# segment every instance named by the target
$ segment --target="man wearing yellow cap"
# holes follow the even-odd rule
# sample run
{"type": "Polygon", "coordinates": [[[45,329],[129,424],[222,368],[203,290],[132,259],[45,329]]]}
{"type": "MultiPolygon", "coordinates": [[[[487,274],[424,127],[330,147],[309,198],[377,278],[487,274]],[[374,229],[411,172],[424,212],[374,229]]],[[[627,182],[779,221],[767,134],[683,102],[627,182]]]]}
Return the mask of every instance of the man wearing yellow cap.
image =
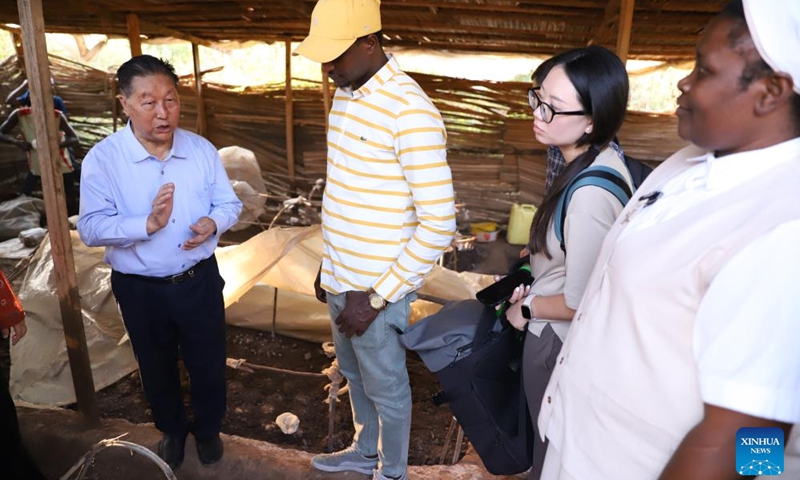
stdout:
{"type": "Polygon", "coordinates": [[[405,351],[397,339],[408,323],[409,306],[423,278],[450,243],[455,230],[455,212],[451,173],[446,161],[446,134],[440,113],[415,81],[401,71],[395,59],[383,52],[379,0],[319,0],[312,14],[309,35],[294,52],[322,64],[322,71],[338,86],[329,116],[327,181],[323,200],[322,221],[324,244],[323,261],[315,286],[318,299],[328,304],[333,324],[333,336],[340,369],[348,380],[355,432],[352,445],[343,451],[314,457],[311,464],[319,470],[334,472],[350,470],[373,475],[373,479],[405,479],[411,417],[411,395],[405,361],[405,351]]]}
{"type": "Polygon", "coordinates": [[[695,69],[678,84],[679,134],[694,144],[670,157],[648,177],[609,232],[544,396],[538,423],[550,442],[541,479],[645,480],[717,480],[782,474],[782,478],[800,478],[800,437],[792,425],[800,422],[800,293],[800,193],[800,3],[796,0],[734,0],[709,23],[698,43],[695,69]]]}

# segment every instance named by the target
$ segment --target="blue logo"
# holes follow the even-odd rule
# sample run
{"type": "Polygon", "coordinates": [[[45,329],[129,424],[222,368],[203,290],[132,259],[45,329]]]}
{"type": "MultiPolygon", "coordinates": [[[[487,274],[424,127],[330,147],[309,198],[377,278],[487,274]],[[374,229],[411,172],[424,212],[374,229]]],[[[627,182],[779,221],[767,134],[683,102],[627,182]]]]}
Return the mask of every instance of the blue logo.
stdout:
{"type": "Polygon", "coordinates": [[[746,427],[738,429],[736,437],[736,464],[737,472],[743,476],[757,475],[768,476],[777,476],[782,474],[784,470],[784,432],[779,428],[756,428],[746,427]]]}

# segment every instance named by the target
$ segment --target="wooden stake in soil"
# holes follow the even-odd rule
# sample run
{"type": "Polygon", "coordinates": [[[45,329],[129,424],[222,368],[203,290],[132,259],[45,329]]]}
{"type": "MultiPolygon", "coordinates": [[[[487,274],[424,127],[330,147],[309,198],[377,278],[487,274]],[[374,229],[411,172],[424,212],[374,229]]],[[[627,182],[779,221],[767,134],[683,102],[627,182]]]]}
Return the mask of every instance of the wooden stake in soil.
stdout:
{"type": "Polygon", "coordinates": [[[36,137],[40,146],[48,146],[38,150],[47,221],[49,232],[59,300],[68,357],[79,410],[90,425],[99,424],[99,416],[84,328],[65,202],[63,181],[60,164],[56,160],[59,156],[59,134],[54,111],[53,97],[50,85],[49,63],[46,46],[42,4],[41,0],[18,0],[20,24],[22,28],[28,83],[34,116],[36,137]]]}

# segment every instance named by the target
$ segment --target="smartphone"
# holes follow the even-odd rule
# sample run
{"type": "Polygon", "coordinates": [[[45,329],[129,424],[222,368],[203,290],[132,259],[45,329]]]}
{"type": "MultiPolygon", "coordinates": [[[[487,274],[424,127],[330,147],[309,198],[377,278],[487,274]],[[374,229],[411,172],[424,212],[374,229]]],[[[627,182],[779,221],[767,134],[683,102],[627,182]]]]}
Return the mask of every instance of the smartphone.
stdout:
{"type": "Polygon", "coordinates": [[[476,293],[476,298],[485,305],[493,307],[509,299],[512,295],[515,288],[521,285],[529,285],[533,283],[533,278],[530,272],[523,269],[515,271],[502,279],[476,293]]]}

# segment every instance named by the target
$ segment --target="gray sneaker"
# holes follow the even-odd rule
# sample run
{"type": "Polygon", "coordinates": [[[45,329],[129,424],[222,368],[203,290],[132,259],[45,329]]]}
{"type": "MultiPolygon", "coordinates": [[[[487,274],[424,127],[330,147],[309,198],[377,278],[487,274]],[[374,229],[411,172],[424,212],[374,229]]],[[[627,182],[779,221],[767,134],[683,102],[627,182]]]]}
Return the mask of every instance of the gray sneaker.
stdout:
{"type": "Polygon", "coordinates": [[[372,458],[365,457],[357,451],[355,445],[351,446],[341,451],[329,454],[322,454],[314,456],[311,463],[314,468],[323,471],[330,472],[353,471],[368,475],[373,474],[373,470],[377,468],[378,464],[378,456],[376,455],[372,458]]]}
{"type": "Polygon", "coordinates": [[[382,475],[378,469],[373,470],[373,475],[372,480],[407,480],[407,472],[405,472],[399,477],[390,477],[382,475]]]}

